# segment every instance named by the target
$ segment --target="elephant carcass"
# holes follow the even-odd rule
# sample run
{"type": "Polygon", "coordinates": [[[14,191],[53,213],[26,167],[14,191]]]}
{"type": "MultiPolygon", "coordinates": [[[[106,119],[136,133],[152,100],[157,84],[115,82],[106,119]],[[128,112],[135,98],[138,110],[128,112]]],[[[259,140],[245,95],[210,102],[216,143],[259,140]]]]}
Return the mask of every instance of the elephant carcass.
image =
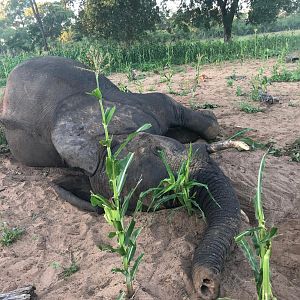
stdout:
{"type": "MultiPolygon", "coordinates": [[[[2,121],[11,151],[16,159],[29,166],[67,167],[80,169],[82,176],[62,179],[59,183],[58,191],[65,199],[85,209],[92,209],[89,200],[89,190],[110,197],[110,192],[104,168],[106,149],[99,145],[99,140],[103,139],[104,131],[101,122],[101,115],[97,99],[87,94],[96,87],[95,74],[79,63],[68,59],[55,57],[44,57],[32,59],[17,66],[9,76],[4,97],[2,121]]],[[[196,112],[182,106],[166,95],[158,93],[139,94],[122,92],[104,76],[99,76],[99,81],[105,107],[116,106],[116,113],[109,127],[109,131],[113,136],[113,150],[117,147],[128,135],[147,122],[153,126],[145,132],[140,134],[124,148],[121,154],[125,156],[129,151],[135,153],[134,160],[128,170],[128,175],[124,193],[132,189],[141,176],[143,180],[136,190],[137,194],[155,186],[168,175],[158,154],[158,150],[163,150],[172,169],[176,173],[182,161],[187,158],[187,146],[181,142],[193,142],[196,136],[208,140],[215,138],[220,130],[215,116],[209,112],[196,112]],[[177,137],[176,132],[185,133],[177,137]]],[[[195,288],[202,299],[214,299],[218,296],[220,276],[224,261],[240,225],[240,210],[238,201],[230,182],[209,156],[208,150],[212,148],[205,144],[192,143],[194,156],[191,166],[191,177],[207,185],[216,202],[212,200],[204,188],[195,189],[196,200],[206,215],[208,227],[195,252],[192,265],[193,281],[195,288]]],[[[135,205],[134,199],[130,205],[132,209],[135,205]]]]}

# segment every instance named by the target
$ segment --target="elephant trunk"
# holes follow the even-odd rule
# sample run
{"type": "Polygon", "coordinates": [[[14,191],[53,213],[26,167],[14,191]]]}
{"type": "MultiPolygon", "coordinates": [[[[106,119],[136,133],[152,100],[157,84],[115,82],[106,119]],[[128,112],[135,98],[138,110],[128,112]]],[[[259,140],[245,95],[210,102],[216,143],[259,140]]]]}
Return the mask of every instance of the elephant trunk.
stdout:
{"type": "Polygon", "coordinates": [[[226,256],[229,251],[235,236],[238,232],[240,224],[240,206],[234,191],[228,179],[214,162],[209,161],[206,167],[202,169],[196,174],[195,178],[198,182],[206,184],[214,199],[209,195],[205,189],[198,189],[196,192],[196,198],[207,219],[208,226],[201,242],[197,247],[194,254],[192,271],[193,281],[196,290],[201,299],[215,299],[218,297],[220,284],[220,274],[222,270],[226,256]]]}

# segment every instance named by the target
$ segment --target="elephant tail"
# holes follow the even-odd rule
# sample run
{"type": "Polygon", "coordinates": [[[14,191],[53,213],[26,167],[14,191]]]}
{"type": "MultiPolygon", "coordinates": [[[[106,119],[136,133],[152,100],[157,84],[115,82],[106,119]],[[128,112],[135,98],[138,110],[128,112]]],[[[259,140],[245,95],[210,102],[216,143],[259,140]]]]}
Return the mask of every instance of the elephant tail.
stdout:
{"type": "Polygon", "coordinates": [[[196,199],[207,219],[208,226],[202,240],[195,250],[192,269],[193,281],[196,290],[202,299],[210,300],[218,298],[220,283],[220,275],[223,268],[225,259],[233,243],[234,237],[238,233],[240,224],[240,205],[235,193],[228,179],[214,162],[210,160],[205,168],[201,169],[195,176],[198,182],[206,184],[213,198],[209,195],[205,189],[198,189],[196,192],[196,199]]]}

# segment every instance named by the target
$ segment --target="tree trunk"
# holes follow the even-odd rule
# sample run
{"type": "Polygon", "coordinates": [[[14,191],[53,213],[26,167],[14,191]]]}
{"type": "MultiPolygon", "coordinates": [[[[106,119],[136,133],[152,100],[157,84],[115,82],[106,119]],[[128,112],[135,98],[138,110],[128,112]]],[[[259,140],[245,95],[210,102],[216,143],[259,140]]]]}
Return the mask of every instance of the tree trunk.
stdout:
{"type": "Polygon", "coordinates": [[[232,38],[232,22],[230,23],[223,23],[224,31],[224,42],[230,42],[232,38]]]}
{"type": "Polygon", "coordinates": [[[30,0],[31,7],[36,20],[40,29],[42,35],[44,46],[44,50],[47,51],[49,50],[44,29],[40,15],[38,8],[38,7],[35,0],[30,0]]]}
{"type": "Polygon", "coordinates": [[[233,0],[230,7],[227,7],[227,0],[218,0],[217,2],[220,9],[221,10],[222,20],[224,31],[224,42],[230,42],[232,37],[232,25],[234,17],[237,12],[239,3],[239,0],[233,0]]]}

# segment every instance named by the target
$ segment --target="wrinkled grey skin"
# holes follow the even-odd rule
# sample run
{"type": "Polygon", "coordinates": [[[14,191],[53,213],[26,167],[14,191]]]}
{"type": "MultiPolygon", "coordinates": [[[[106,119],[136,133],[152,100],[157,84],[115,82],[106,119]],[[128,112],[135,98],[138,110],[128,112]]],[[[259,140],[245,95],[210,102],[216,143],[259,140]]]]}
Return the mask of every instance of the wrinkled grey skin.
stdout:
{"type": "MultiPolygon", "coordinates": [[[[88,199],[90,189],[105,196],[110,195],[104,167],[105,149],[99,145],[99,140],[103,139],[104,133],[101,123],[101,116],[97,99],[85,93],[96,88],[95,75],[85,69],[83,65],[68,59],[53,57],[45,57],[30,60],[16,67],[9,76],[4,97],[2,121],[11,151],[16,159],[29,166],[69,167],[81,170],[78,176],[71,176],[57,181],[57,190],[63,198],[83,209],[92,209],[88,199]]],[[[164,150],[172,169],[176,172],[180,164],[187,156],[187,147],[184,143],[191,142],[200,137],[206,140],[214,139],[219,131],[217,120],[212,113],[196,112],[182,106],[164,94],[156,93],[142,94],[122,92],[104,76],[99,76],[99,82],[103,95],[105,107],[116,106],[116,114],[108,129],[114,138],[113,149],[117,148],[127,135],[146,123],[151,123],[152,127],[144,133],[140,133],[123,151],[122,156],[129,152],[134,152],[134,160],[129,169],[124,194],[128,193],[142,176],[142,181],[138,188],[136,194],[156,186],[167,174],[164,166],[158,155],[158,150],[164,150]]],[[[191,167],[191,176],[202,183],[207,184],[219,206],[214,203],[204,189],[199,188],[195,190],[197,201],[205,213],[208,221],[208,227],[195,252],[192,265],[192,275],[195,288],[201,299],[216,299],[219,291],[220,275],[227,254],[240,223],[239,204],[229,181],[209,156],[205,144],[193,143],[192,147],[195,154],[191,167]]],[[[131,208],[135,206],[134,199],[131,208]]]]}

